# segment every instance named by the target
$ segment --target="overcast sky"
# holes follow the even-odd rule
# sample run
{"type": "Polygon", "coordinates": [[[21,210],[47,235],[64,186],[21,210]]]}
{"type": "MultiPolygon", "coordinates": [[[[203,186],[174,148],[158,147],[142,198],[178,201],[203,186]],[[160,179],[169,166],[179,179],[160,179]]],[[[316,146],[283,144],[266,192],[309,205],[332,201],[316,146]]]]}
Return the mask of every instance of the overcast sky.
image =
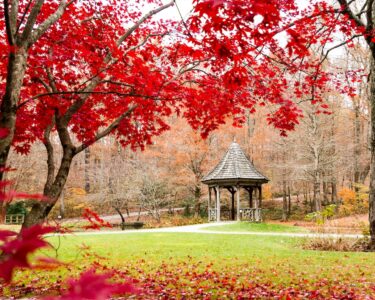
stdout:
{"type": "MultiPolygon", "coordinates": [[[[192,4],[192,0],[176,0],[176,3],[181,12],[181,13],[185,20],[193,7],[192,4]]],[[[166,18],[171,19],[172,17],[175,21],[180,19],[176,5],[172,7],[167,9],[162,12],[158,15],[162,18],[166,18]]],[[[164,5],[165,4],[171,1],[169,0],[163,0],[164,5]]]]}

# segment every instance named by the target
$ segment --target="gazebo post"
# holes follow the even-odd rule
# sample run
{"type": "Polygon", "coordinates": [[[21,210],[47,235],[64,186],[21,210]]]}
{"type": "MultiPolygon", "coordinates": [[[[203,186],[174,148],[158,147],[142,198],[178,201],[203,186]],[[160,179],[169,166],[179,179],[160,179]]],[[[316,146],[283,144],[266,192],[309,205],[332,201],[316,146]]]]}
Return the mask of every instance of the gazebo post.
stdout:
{"type": "Polygon", "coordinates": [[[249,193],[249,208],[253,208],[253,187],[250,187],[248,191],[249,193]]]}
{"type": "Polygon", "coordinates": [[[238,184],[236,188],[237,198],[237,221],[240,221],[240,187],[238,184]]]}
{"type": "Polygon", "coordinates": [[[262,208],[262,187],[260,184],[259,189],[259,208],[262,208]]]}
{"type": "Polygon", "coordinates": [[[234,197],[235,193],[235,189],[233,188],[232,187],[230,191],[231,193],[232,206],[231,211],[231,219],[234,220],[235,220],[235,211],[234,213],[235,204],[234,206],[235,202],[234,204],[235,200],[234,197]]]}
{"type": "Polygon", "coordinates": [[[211,188],[210,186],[208,187],[209,191],[208,204],[208,219],[209,223],[211,221],[210,218],[211,201],[211,188]]]}
{"type": "Polygon", "coordinates": [[[220,222],[220,186],[216,186],[216,207],[217,211],[216,216],[216,221],[219,222],[220,222]]]}

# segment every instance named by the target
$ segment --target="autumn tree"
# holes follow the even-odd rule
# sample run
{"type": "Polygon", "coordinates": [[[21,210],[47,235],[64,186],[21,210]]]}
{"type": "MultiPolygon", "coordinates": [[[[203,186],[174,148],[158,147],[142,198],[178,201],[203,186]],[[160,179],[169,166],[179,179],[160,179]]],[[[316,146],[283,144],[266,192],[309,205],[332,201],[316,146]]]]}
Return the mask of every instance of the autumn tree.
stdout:
{"type": "MultiPolygon", "coordinates": [[[[113,134],[121,145],[142,148],[151,141],[152,136],[158,135],[169,128],[164,118],[175,112],[185,117],[190,125],[204,136],[225,122],[227,116],[233,115],[235,124],[242,123],[241,112],[252,109],[254,102],[248,101],[246,92],[238,93],[238,81],[235,73],[221,72],[231,62],[219,51],[204,51],[194,43],[182,25],[171,21],[155,20],[153,16],[174,5],[174,1],[165,4],[155,1],[159,6],[140,17],[141,5],[133,7],[134,3],[112,1],[99,4],[88,2],[71,4],[57,24],[38,40],[38,46],[29,53],[29,68],[24,82],[31,96],[19,103],[16,135],[13,141],[17,151],[27,153],[31,143],[38,139],[44,143],[47,153],[48,173],[44,191],[47,201],[35,203],[25,221],[25,227],[43,221],[55,204],[66,182],[74,157],[105,136],[113,134]],[[50,138],[56,132],[63,151],[61,162],[56,166],[54,162],[55,150],[50,138]],[[122,24],[131,24],[126,30],[122,24]]],[[[293,112],[287,108],[276,112],[273,122],[279,128],[293,125],[293,112]],[[287,113],[289,118],[281,117],[287,113]]]]}

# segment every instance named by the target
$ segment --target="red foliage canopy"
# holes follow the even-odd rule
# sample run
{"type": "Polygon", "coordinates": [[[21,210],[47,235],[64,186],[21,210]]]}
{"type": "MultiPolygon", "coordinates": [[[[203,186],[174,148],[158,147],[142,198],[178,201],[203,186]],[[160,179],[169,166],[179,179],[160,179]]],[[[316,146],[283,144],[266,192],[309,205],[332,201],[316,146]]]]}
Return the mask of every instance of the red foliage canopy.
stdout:
{"type": "Polygon", "coordinates": [[[313,1],[302,3],[292,0],[250,1],[246,0],[194,0],[195,10],[189,21],[190,42],[195,44],[203,55],[211,57],[215,62],[211,70],[222,81],[221,86],[231,93],[229,99],[233,99],[236,103],[246,98],[246,103],[241,103],[241,108],[257,103],[261,105],[271,104],[271,110],[267,120],[282,132],[283,136],[289,130],[293,130],[302,115],[297,103],[308,101],[317,107],[317,112],[329,113],[328,107],[324,102],[324,93],[335,90],[353,97],[355,88],[341,81],[349,78],[351,83],[362,80],[357,70],[344,70],[337,67],[334,74],[325,67],[326,58],[334,49],[345,44],[351,46],[354,39],[360,37],[368,38],[371,34],[350,19],[346,8],[339,5],[329,4],[325,1],[313,1]]]}
{"type": "MultiPolygon", "coordinates": [[[[262,105],[271,104],[271,111],[267,120],[283,133],[293,129],[302,115],[296,102],[308,99],[314,104],[323,102],[321,96],[327,89],[327,82],[334,83],[335,87],[348,92],[343,86],[322,68],[321,58],[313,54],[314,46],[330,43],[335,32],[340,31],[347,36],[356,33],[363,33],[363,29],[353,26],[343,14],[336,18],[339,8],[330,6],[323,1],[319,1],[301,10],[294,0],[274,0],[265,2],[242,0],[194,0],[195,11],[185,24],[157,19],[151,16],[155,11],[150,13],[147,18],[142,18],[140,12],[145,10],[145,3],[156,7],[163,4],[157,0],[140,2],[112,0],[103,2],[91,1],[76,1],[71,4],[61,18],[30,50],[27,70],[21,95],[22,100],[18,108],[16,136],[13,143],[19,152],[27,153],[31,143],[38,139],[43,140],[43,134],[56,117],[61,118],[84,146],[93,143],[104,133],[113,132],[122,144],[135,147],[150,143],[151,137],[169,128],[164,119],[174,112],[182,113],[193,127],[200,130],[204,136],[224,122],[227,116],[234,116],[236,125],[242,124],[244,109],[254,111],[256,104],[262,105]]],[[[6,78],[6,56],[9,51],[17,51],[16,47],[10,49],[6,40],[5,31],[0,34],[0,77],[6,78]]],[[[58,5],[58,0],[45,1],[38,19],[39,24],[50,15],[58,5]]],[[[326,106],[319,106],[320,111],[327,112],[326,106]]],[[[20,1],[21,6],[26,7],[28,1],[20,1]]],[[[2,17],[0,27],[6,28],[2,17]]]]}

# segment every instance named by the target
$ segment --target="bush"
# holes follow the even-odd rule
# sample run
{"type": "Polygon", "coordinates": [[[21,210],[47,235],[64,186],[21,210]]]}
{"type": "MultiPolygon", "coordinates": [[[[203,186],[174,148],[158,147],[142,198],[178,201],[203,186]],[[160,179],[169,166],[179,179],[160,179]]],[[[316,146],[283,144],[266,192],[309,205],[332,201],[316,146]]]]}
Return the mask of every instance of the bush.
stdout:
{"type": "Polygon", "coordinates": [[[308,250],[332,251],[351,252],[356,252],[367,251],[369,247],[370,242],[368,237],[358,239],[350,238],[338,238],[320,237],[316,237],[318,238],[305,239],[302,244],[302,248],[308,250]]]}
{"type": "Polygon", "coordinates": [[[367,186],[359,184],[355,184],[355,186],[358,190],[358,193],[356,195],[355,191],[348,188],[344,188],[339,191],[338,195],[342,200],[342,204],[339,209],[340,215],[345,216],[350,216],[348,215],[367,213],[368,211],[368,201],[369,191],[367,186]]]}
{"type": "Polygon", "coordinates": [[[196,217],[187,217],[179,215],[173,215],[175,216],[162,217],[160,222],[158,223],[153,220],[148,221],[150,222],[145,222],[145,228],[153,228],[168,227],[181,226],[199,224],[206,223],[207,219],[206,218],[196,217]]]}
{"type": "Polygon", "coordinates": [[[18,202],[11,203],[7,208],[6,214],[24,214],[24,216],[27,212],[27,211],[26,207],[25,202],[21,201],[16,201],[18,202]]]}
{"type": "Polygon", "coordinates": [[[325,206],[322,211],[315,212],[307,214],[304,218],[308,221],[313,221],[320,225],[324,224],[327,219],[331,218],[336,214],[336,210],[337,206],[333,204],[327,206],[325,206]]]}

